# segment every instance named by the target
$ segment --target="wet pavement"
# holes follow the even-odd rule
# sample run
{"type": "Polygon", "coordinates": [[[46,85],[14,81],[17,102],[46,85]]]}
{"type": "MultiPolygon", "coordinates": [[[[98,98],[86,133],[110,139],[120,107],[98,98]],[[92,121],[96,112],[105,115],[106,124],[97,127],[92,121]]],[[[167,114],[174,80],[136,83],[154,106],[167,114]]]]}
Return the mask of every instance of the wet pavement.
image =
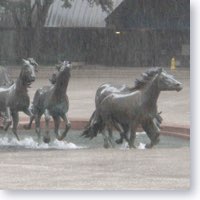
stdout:
{"type": "MultiPolygon", "coordinates": [[[[37,144],[36,136],[34,131],[20,131],[20,135],[21,141],[19,142],[8,132],[5,136],[1,130],[0,145],[0,189],[25,189],[76,190],[137,190],[146,189],[144,190],[159,189],[189,189],[190,185],[190,170],[189,141],[184,139],[165,136],[161,136],[161,140],[159,144],[152,149],[145,149],[144,145],[148,140],[147,136],[143,133],[138,133],[136,143],[138,149],[127,149],[125,145],[116,145],[115,148],[107,149],[103,149],[103,140],[101,135],[91,141],[87,139],[80,137],[80,131],[74,131],[70,130],[66,140],[62,142],[55,140],[52,134],[52,142],[48,145],[42,143],[39,147],[37,144]]],[[[117,138],[117,134],[113,135],[117,138]]]]}

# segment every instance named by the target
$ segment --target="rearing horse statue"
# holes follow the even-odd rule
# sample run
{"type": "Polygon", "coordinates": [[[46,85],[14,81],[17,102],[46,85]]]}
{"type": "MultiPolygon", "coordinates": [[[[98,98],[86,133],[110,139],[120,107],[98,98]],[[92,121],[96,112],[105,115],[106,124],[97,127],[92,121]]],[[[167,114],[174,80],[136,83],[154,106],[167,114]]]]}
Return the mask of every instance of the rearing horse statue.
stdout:
{"type": "MultiPolygon", "coordinates": [[[[49,80],[52,85],[43,86],[42,88],[38,89],[36,93],[35,92],[35,96],[33,102],[35,101],[39,101],[37,100],[36,99],[40,98],[37,96],[40,96],[40,91],[44,91],[41,93],[45,93],[44,92],[49,90],[52,86],[53,85],[55,84],[57,79],[57,75],[59,72],[63,64],[64,63],[60,61],[59,64],[56,65],[56,71],[53,73],[49,79],[49,80]]],[[[34,115],[30,117],[29,123],[24,125],[24,127],[23,125],[24,129],[29,130],[31,129],[32,124],[35,119],[35,116],[34,115]]],[[[31,109],[32,112],[34,112],[34,104],[32,104],[30,109],[31,109]]],[[[71,64],[71,62],[67,63],[70,64],[71,64]]]]}
{"type": "Polygon", "coordinates": [[[21,111],[28,115],[29,116],[33,115],[32,114],[29,108],[30,100],[29,96],[28,95],[28,89],[32,83],[33,82],[35,81],[35,67],[27,60],[23,59],[23,66],[22,66],[20,74],[15,83],[9,87],[5,88],[0,88],[0,112],[4,112],[6,116],[6,124],[4,128],[6,132],[13,121],[13,128],[12,130],[17,139],[19,140],[19,138],[17,132],[17,128],[19,120],[19,117],[18,112],[21,111]]]}
{"type": "Polygon", "coordinates": [[[42,141],[41,140],[41,132],[40,123],[41,117],[44,113],[45,117],[45,124],[46,126],[45,135],[43,139],[44,142],[48,143],[50,142],[49,129],[49,124],[50,116],[52,116],[54,121],[54,129],[56,136],[58,140],[63,140],[66,136],[67,133],[71,126],[71,125],[66,115],[68,111],[69,107],[69,102],[68,97],[66,94],[67,89],[69,80],[71,75],[70,70],[71,72],[71,66],[70,62],[66,61],[64,61],[60,66],[59,70],[56,76],[56,80],[54,84],[49,86],[45,86],[37,90],[34,96],[32,108],[31,109],[34,115],[30,119],[30,123],[26,126],[25,127],[26,129],[30,129],[33,119],[35,119],[35,129],[38,136],[38,142],[42,141]],[[61,117],[65,123],[65,129],[61,135],[59,135],[59,129],[60,121],[61,117]]]}

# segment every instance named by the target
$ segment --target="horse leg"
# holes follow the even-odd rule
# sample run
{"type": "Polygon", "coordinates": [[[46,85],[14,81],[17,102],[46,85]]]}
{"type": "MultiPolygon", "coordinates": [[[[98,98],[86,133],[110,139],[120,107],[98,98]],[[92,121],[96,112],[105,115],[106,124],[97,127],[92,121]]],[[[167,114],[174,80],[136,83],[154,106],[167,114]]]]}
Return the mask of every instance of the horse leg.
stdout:
{"type": "Polygon", "coordinates": [[[45,116],[45,137],[44,135],[43,140],[45,143],[49,143],[50,141],[49,131],[49,127],[50,115],[48,110],[46,109],[44,114],[45,116]]]}
{"type": "Polygon", "coordinates": [[[18,112],[13,112],[11,113],[13,121],[13,126],[12,130],[14,134],[18,141],[20,141],[20,140],[17,133],[17,128],[19,120],[19,116],[18,112]]]}
{"type": "Polygon", "coordinates": [[[136,148],[134,144],[136,136],[136,129],[137,127],[135,123],[133,123],[130,128],[130,137],[128,141],[130,149],[131,148],[136,148]]]}
{"type": "Polygon", "coordinates": [[[104,129],[103,128],[102,133],[104,140],[104,148],[114,147],[114,141],[112,133],[112,121],[109,120],[111,119],[106,119],[108,120],[104,120],[106,121],[104,129]],[[108,132],[108,136],[106,133],[106,128],[108,132]]]}
{"type": "Polygon", "coordinates": [[[36,115],[35,113],[35,130],[38,136],[38,143],[42,142],[41,141],[41,133],[40,122],[42,114],[41,113],[37,113],[36,115]]]}
{"type": "Polygon", "coordinates": [[[34,115],[33,114],[30,108],[26,108],[28,109],[23,110],[24,113],[30,117],[34,115]]]}
{"type": "Polygon", "coordinates": [[[123,143],[124,133],[125,132],[122,132],[118,133],[120,134],[120,138],[115,140],[116,143],[118,144],[122,144],[123,143]]]}
{"type": "Polygon", "coordinates": [[[54,131],[57,139],[59,140],[59,131],[60,121],[60,117],[57,115],[53,115],[52,118],[53,116],[54,124],[54,131]]]}
{"type": "Polygon", "coordinates": [[[4,125],[4,121],[5,117],[3,112],[0,112],[0,129],[3,129],[4,127],[3,123],[4,125]]]}
{"type": "Polygon", "coordinates": [[[151,141],[149,144],[146,144],[146,148],[151,148],[158,143],[159,143],[160,139],[159,138],[160,132],[158,128],[156,126],[152,120],[148,120],[144,122],[143,121],[142,126],[147,135],[151,141]]]}
{"type": "Polygon", "coordinates": [[[120,126],[122,126],[123,132],[121,130],[120,134],[120,138],[116,140],[117,145],[118,144],[122,144],[123,143],[123,139],[125,139],[128,143],[129,140],[127,136],[127,131],[128,133],[129,127],[127,125],[123,124],[120,126]]]}
{"type": "Polygon", "coordinates": [[[65,123],[65,129],[59,138],[59,140],[63,140],[66,136],[68,132],[71,127],[71,124],[66,115],[67,114],[62,114],[61,117],[65,123]]]}
{"type": "Polygon", "coordinates": [[[30,117],[29,124],[24,125],[23,128],[26,130],[30,130],[31,128],[32,123],[35,118],[30,108],[29,108],[25,110],[24,109],[24,113],[28,115],[30,117]]]}
{"type": "Polygon", "coordinates": [[[112,123],[114,127],[120,134],[120,138],[114,141],[118,144],[122,144],[123,143],[123,139],[126,137],[124,137],[125,135],[124,131],[125,133],[124,129],[125,131],[124,125],[118,123],[114,121],[112,121],[112,123]]]}
{"type": "Polygon", "coordinates": [[[122,128],[119,123],[113,123],[114,128],[120,133],[120,138],[114,141],[118,144],[122,144],[123,142],[123,137],[124,139],[123,135],[124,135],[122,128]]]}
{"type": "Polygon", "coordinates": [[[11,114],[10,107],[6,107],[5,118],[4,124],[5,124],[4,129],[6,132],[12,123],[11,116],[11,114]]]}
{"type": "Polygon", "coordinates": [[[24,125],[23,128],[26,130],[30,130],[32,125],[32,123],[35,118],[34,114],[33,116],[30,117],[29,123],[24,125]]]}
{"type": "Polygon", "coordinates": [[[160,141],[160,137],[159,139],[160,133],[160,126],[159,128],[160,124],[157,120],[158,119],[154,119],[157,121],[152,120],[152,129],[154,134],[153,135],[152,140],[152,144],[155,145],[159,143],[160,141]]]}
{"type": "Polygon", "coordinates": [[[103,144],[104,148],[109,148],[110,147],[109,140],[106,134],[105,128],[104,128],[101,133],[102,133],[102,134],[104,141],[104,146],[103,144]]]}
{"type": "Polygon", "coordinates": [[[113,138],[112,127],[109,127],[107,128],[109,136],[108,139],[110,143],[113,148],[115,147],[114,139],[113,138]]]}

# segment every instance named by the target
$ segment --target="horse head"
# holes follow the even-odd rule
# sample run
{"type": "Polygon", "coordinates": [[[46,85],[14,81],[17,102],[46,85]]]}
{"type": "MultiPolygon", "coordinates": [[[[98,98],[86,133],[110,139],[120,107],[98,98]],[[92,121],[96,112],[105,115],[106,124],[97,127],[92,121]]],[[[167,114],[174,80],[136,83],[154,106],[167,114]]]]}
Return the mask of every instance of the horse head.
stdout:
{"type": "Polygon", "coordinates": [[[29,85],[27,86],[31,85],[31,83],[35,81],[36,76],[35,75],[35,66],[32,64],[31,64],[29,60],[27,60],[23,59],[22,62],[23,60],[23,64],[20,75],[20,79],[22,80],[24,85],[29,85]]]}
{"type": "Polygon", "coordinates": [[[70,77],[70,70],[72,66],[70,61],[65,61],[63,62],[59,61],[57,65],[56,63],[56,67],[55,65],[57,71],[53,73],[50,79],[48,80],[53,84],[55,84],[57,79],[57,75],[58,76],[60,71],[63,71],[64,66],[67,70],[66,71],[70,77]]]}
{"type": "Polygon", "coordinates": [[[38,66],[39,66],[37,62],[32,58],[31,58],[26,59],[30,62],[30,64],[34,66],[35,68],[35,72],[38,72],[38,66]]]}
{"type": "Polygon", "coordinates": [[[64,61],[61,66],[59,70],[58,77],[62,75],[63,75],[67,78],[69,78],[71,74],[71,72],[70,74],[72,66],[70,61],[64,61]]]}
{"type": "Polygon", "coordinates": [[[182,90],[182,84],[178,81],[171,75],[169,74],[164,70],[162,68],[158,68],[158,85],[160,90],[163,91],[178,91],[182,90]]]}

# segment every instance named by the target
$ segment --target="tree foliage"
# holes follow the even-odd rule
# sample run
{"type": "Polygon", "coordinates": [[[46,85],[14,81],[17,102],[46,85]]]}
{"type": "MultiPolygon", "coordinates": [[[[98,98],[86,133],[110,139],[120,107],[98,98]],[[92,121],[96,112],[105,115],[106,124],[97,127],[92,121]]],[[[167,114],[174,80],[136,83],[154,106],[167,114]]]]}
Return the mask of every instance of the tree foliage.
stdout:
{"type": "MultiPolygon", "coordinates": [[[[0,7],[7,11],[11,12],[13,17],[13,20],[16,26],[33,26],[38,24],[39,22],[37,21],[41,21],[44,25],[46,17],[48,13],[48,10],[51,5],[54,1],[55,0],[33,0],[35,1],[27,0],[1,0],[0,3],[0,7]],[[35,22],[36,24],[32,23],[35,22]]],[[[110,12],[112,10],[113,6],[113,0],[83,0],[88,2],[90,6],[94,6],[94,4],[98,6],[101,6],[102,10],[106,12],[110,12]]],[[[63,7],[68,8],[72,7],[74,0],[62,0],[63,2],[63,7]]]]}
{"type": "MultiPolygon", "coordinates": [[[[97,6],[101,6],[102,10],[108,12],[110,12],[113,8],[113,1],[111,0],[87,0],[90,6],[93,6],[95,3],[97,6]]],[[[63,6],[66,7],[71,7],[74,0],[62,0],[63,2],[63,6]]]]}
{"type": "MultiPolygon", "coordinates": [[[[16,38],[17,38],[16,43],[16,48],[18,52],[18,57],[26,56],[30,56],[38,58],[40,49],[42,30],[44,26],[48,12],[49,8],[54,1],[55,0],[0,0],[0,7],[6,12],[10,12],[12,16],[12,20],[17,31],[16,38]],[[28,28],[29,32],[22,36],[23,28],[28,28]],[[23,45],[26,45],[23,52],[23,45]]],[[[110,12],[113,7],[113,0],[81,0],[88,2],[90,6],[95,6],[93,5],[101,6],[102,10],[106,12],[110,12]]],[[[72,7],[74,0],[63,0],[63,7],[68,8],[72,7]]]]}

